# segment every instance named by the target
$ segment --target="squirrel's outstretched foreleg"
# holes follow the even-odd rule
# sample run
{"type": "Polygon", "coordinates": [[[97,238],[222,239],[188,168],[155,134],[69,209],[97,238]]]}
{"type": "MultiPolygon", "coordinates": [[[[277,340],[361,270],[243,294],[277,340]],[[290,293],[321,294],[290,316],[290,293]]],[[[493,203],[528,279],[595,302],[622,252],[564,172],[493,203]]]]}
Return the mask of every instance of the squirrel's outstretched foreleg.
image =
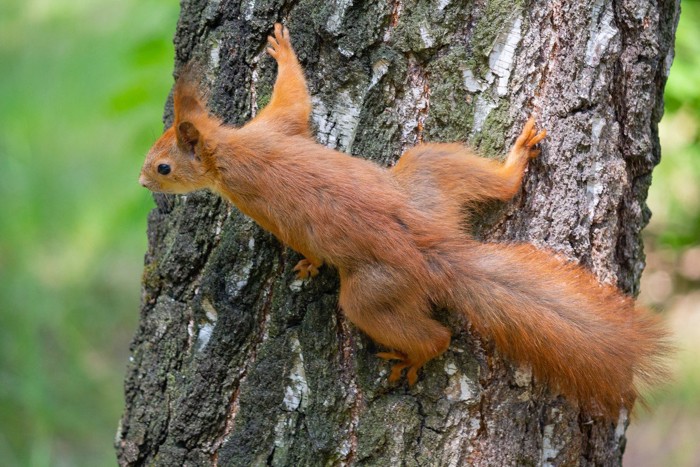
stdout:
{"type": "MultiPolygon", "coordinates": [[[[256,117],[247,124],[252,126],[259,125],[289,136],[299,135],[311,138],[312,134],[309,125],[309,119],[312,106],[303,70],[291,45],[289,30],[278,22],[274,27],[273,36],[267,36],[268,46],[267,53],[276,60],[278,67],[277,76],[269,104],[260,111],[256,117]]],[[[305,279],[317,276],[319,268],[323,265],[323,261],[312,256],[307,253],[305,258],[299,261],[294,268],[298,279],[305,279]]]]}
{"type": "Polygon", "coordinates": [[[309,118],[311,111],[311,102],[302,68],[291,45],[288,29],[277,22],[274,27],[273,36],[268,36],[268,44],[267,53],[276,60],[278,67],[277,76],[270,101],[248,125],[264,124],[268,128],[288,136],[299,135],[311,137],[309,118]]]}

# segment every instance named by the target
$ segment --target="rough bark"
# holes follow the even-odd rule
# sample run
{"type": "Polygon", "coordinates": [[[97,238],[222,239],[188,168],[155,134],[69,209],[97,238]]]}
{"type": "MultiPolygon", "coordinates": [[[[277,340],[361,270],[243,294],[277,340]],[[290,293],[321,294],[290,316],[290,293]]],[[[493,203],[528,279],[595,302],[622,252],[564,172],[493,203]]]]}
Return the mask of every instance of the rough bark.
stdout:
{"type": "MultiPolygon", "coordinates": [[[[627,293],[636,294],[644,260],[639,233],[650,217],[644,199],[660,152],[656,127],[663,111],[662,92],[672,59],[673,36],[679,12],[678,0],[512,1],[508,0],[364,1],[184,0],[175,41],[178,66],[194,57],[207,62],[211,110],[231,124],[242,124],[269,99],[275,72],[274,62],[264,55],[265,39],[275,21],[285,20],[306,71],[314,102],[313,122],[319,142],[388,165],[416,141],[467,141],[489,157],[501,157],[531,112],[549,133],[541,157],[531,164],[521,195],[509,205],[493,205],[481,219],[477,234],[489,241],[529,241],[587,265],[603,281],[616,283],[627,293]]],[[[115,440],[120,464],[189,465],[619,465],[629,416],[622,412],[616,425],[588,419],[575,405],[533,381],[528,371],[498,357],[490,343],[469,332],[468,323],[448,311],[437,312],[454,331],[454,341],[445,356],[428,363],[415,387],[387,383],[388,364],[374,357],[377,347],[344,319],[337,306],[338,275],[327,267],[312,282],[295,282],[291,269],[299,258],[225,202],[206,192],[183,196],[155,195],[157,207],[150,213],[140,326],[133,341],[125,386],[126,408],[115,440]]],[[[166,106],[166,124],[173,116],[166,106]]]]}

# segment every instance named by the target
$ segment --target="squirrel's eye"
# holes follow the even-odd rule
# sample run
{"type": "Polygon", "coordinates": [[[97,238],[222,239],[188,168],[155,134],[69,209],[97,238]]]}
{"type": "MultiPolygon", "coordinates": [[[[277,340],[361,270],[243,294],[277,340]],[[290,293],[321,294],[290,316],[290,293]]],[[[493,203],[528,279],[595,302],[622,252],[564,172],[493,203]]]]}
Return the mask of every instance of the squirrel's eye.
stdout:
{"type": "Polygon", "coordinates": [[[170,165],[166,164],[159,164],[157,168],[158,173],[162,175],[166,175],[170,173],[171,172],[171,168],[170,165]]]}

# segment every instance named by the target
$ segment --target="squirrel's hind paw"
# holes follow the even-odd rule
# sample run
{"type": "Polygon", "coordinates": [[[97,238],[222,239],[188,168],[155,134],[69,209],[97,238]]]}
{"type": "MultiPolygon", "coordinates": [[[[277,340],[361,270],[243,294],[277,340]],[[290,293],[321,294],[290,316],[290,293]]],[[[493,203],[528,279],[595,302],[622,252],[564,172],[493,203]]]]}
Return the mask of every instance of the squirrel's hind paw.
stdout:
{"type": "Polygon", "coordinates": [[[296,275],[297,279],[306,279],[310,277],[315,277],[319,272],[318,267],[309,260],[305,258],[300,260],[297,264],[293,269],[297,274],[296,275]]]}
{"type": "Polygon", "coordinates": [[[274,27],[274,36],[268,36],[267,40],[270,46],[266,49],[269,55],[270,55],[278,61],[285,59],[288,53],[293,53],[289,37],[289,31],[287,27],[283,27],[280,23],[276,23],[274,27]]]}
{"type": "Polygon", "coordinates": [[[379,352],[375,356],[387,360],[399,360],[399,362],[393,365],[389,379],[388,377],[389,382],[395,382],[401,379],[402,373],[405,368],[409,368],[406,375],[408,383],[411,386],[415,384],[417,380],[417,373],[421,365],[415,365],[407,358],[405,354],[398,352],[379,352]]]}
{"type": "Polygon", "coordinates": [[[517,140],[515,144],[516,148],[526,151],[529,159],[532,159],[536,157],[540,154],[540,149],[533,149],[541,140],[545,138],[547,134],[546,130],[538,131],[535,127],[535,121],[534,117],[530,117],[517,140]]]}

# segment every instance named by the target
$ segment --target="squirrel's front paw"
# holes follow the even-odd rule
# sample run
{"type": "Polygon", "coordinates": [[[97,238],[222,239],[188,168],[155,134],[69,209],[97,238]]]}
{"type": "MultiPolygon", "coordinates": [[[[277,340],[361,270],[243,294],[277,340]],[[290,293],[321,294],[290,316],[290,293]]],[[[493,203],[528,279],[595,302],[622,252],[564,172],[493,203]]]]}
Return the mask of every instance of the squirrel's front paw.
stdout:
{"type": "Polygon", "coordinates": [[[293,52],[289,38],[289,31],[287,27],[283,27],[280,23],[276,23],[274,27],[274,36],[268,36],[267,40],[270,46],[266,49],[268,54],[274,58],[279,62],[287,59],[290,55],[293,56],[293,52]]]}
{"type": "Polygon", "coordinates": [[[302,280],[311,277],[315,277],[319,272],[318,267],[309,260],[305,258],[300,260],[297,264],[293,269],[297,274],[296,278],[302,280]]]}

